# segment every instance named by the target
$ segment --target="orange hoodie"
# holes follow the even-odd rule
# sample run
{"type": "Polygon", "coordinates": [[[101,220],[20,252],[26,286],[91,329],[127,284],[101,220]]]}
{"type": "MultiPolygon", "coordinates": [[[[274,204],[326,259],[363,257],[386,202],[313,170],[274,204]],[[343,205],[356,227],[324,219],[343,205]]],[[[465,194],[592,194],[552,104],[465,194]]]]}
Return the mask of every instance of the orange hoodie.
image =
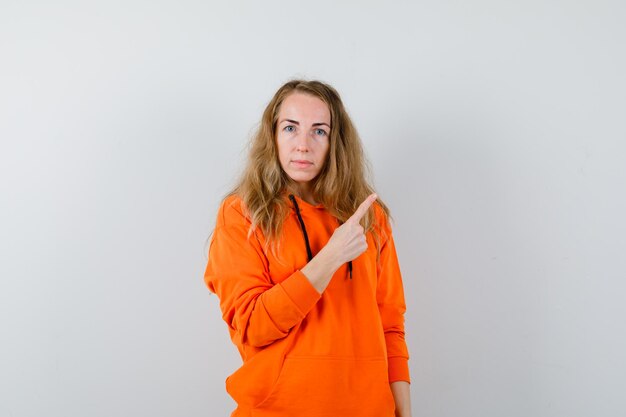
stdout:
{"type": "Polygon", "coordinates": [[[250,222],[243,213],[239,196],[230,196],[221,203],[209,250],[209,258],[204,278],[209,290],[218,296],[223,318],[243,360],[243,365],[226,379],[226,390],[239,405],[230,417],[256,416],[315,417],[323,416],[394,417],[395,406],[389,383],[400,380],[409,382],[408,351],[404,336],[404,315],[406,308],[400,271],[390,225],[382,220],[382,209],[374,202],[377,225],[382,230],[380,264],[376,265],[376,247],[372,233],[367,234],[368,249],[350,263],[339,268],[322,294],[318,293],[300,269],[326,245],[339,223],[321,204],[314,206],[297,197],[290,203],[292,211],[285,221],[282,235],[280,260],[264,249],[264,238],[259,228],[247,239],[250,222]]]}

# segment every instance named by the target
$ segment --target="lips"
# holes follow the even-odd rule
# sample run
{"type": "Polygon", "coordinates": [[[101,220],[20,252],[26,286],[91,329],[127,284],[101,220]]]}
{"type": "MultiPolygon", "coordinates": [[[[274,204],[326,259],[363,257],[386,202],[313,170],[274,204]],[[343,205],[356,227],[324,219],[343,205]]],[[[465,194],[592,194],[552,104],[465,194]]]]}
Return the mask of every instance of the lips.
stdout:
{"type": "Polygon", "coordinates": [[[303,160],[293,160],[291,164],[298,168],[307,168],[313,165],[313,163],[309,161],[303,160]]]}

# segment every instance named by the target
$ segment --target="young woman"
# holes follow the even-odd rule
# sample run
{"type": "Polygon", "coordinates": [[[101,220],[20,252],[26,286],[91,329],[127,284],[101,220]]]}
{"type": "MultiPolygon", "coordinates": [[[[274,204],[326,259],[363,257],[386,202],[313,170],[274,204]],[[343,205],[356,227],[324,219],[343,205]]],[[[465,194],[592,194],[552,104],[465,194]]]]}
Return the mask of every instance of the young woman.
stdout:
{"type": "Polygon", "coordinates": [[[248,163],[238,184],[221,202],[210,244],[208,262],[204,278],[209,290],[218,296],[223,318],[244,364],[226,379],[226,389],[238,405],[231,416],[298,416],[410,417],[408,352],[404,335],[404,314],[406,309],[401,276],[386,205],[379,199],[365,177],[366,163],[360,139],[335,89],[319,81],[292,80],[280,87],[264,111],[261,124],[252,141],[248,163]]]}

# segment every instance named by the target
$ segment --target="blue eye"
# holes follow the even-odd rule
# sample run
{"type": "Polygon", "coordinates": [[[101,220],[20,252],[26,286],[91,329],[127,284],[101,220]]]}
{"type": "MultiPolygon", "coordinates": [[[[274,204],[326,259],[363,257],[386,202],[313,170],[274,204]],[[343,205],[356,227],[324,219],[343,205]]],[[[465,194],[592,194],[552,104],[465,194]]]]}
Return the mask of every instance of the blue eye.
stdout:
{"type": "Polygon", "coordinates": [[[285,130],[289,132],[291,132],[294,130],[287,130],[290,129],[294,129],[294,126],[292,125],[288,125],[284,127],[283,130],[285,130]]]}
{"type": "Polygon", "coordinates": [[[325,131],[322,129],[316,129],[316,133],[320,135],[325,135],[327,134],[326,131],[325,131]]]}

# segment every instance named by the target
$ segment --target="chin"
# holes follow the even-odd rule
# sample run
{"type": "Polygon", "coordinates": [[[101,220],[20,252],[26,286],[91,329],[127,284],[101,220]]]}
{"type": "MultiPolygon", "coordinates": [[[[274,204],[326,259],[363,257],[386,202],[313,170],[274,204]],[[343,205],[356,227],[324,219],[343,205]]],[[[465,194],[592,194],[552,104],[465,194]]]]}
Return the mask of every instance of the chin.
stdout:
{"type": "Polygon", "coordinates": [[[315,175],[309,174],[303,175],[303,173],[301,172],[298,172],[294,173],[289,173],[289,176],[293,181],[302,183],[304,182],[308,182],[312,180],[317,176],[315,175]]]}

